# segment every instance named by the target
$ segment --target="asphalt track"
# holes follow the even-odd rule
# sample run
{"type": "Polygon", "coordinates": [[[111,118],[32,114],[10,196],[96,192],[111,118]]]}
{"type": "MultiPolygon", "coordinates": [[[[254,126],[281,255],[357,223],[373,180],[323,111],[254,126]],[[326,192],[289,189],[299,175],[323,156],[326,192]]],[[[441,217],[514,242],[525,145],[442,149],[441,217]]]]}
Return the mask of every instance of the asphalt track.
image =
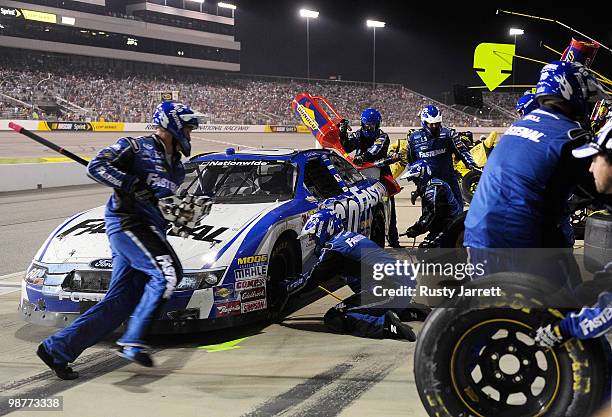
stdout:
{"type": "MultiPolygon", "coordinates": [[[[37,191],[0,194],[0,260],[0,416],[15,412],[9,407],[8,398],[38,398],[58,395],[63,397],[63,412],[21,412],[15,415],[111,416],[240,416],[259,417],[276,415],[291,416],[426,416],[415,389],[412,358],[415,344],[390,340],[370,340],[329,333],[320,321],[324,312],[338,301],[330,296],[318,293],[292,301],[290,314],[279,322],[179,337],[155,338],[155,368],[147,369],[128,364],[114,355],[112,338],[86,351],[74,366],[83,376],[75,381],[61,381],[52,376],[34,354],[37,344],[54,330],[21,322],[16,315],[20,282],[24,270],[46,236],[62,219],[79,210],[103,204],[109,195],[109,190],[99,185],[37,191]],[[229,342],[220,349],[200,347],[229,342]]],[[[222,150],[230,146],[245,148],[273,147],[306,148],[314,144],[311,135],[282,134],[236,135],[228,134],[198,134],[193,136],[195,152],[222,150]]],[[[91,156],[99,148],[113,143],[118,134],[70,134],[46,133],[46,137],[84,156],[91,156]]],[[[3,131],[0,135],[0,158],[29,158],[55,156],[28,139],[3,131]]],[[[404,230],[419,215],[420,207],[410,205],[406,191],[397,200],[399,230],[404,230]]],[[[341,288],[335,293],[341,297],[350,294],[348,288],[341,288]]]]}

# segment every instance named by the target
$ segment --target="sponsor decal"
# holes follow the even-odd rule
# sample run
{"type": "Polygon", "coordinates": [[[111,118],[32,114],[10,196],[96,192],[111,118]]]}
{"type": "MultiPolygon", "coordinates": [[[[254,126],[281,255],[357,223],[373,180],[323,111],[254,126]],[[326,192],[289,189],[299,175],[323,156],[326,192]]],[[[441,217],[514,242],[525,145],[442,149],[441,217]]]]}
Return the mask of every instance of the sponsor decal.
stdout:
{"type": "Polygon", "coordinates": [[[93,131],[93,128],[90,122],[40,122],[47,127],[40,130],[63,131],[93,131]]]}
{"type": "Polygon", "coordinates": [[[10,8],[6,8],[2,7],[1,9],[0,7],[0,13],[2,16],[6,16],[21,17],[21,13],[19,10],[19,9],[10,8]]]}
{"type": "Polygon", "coordinates": [[[303,123],[311,130],[318,130],[319,126],[315,119],[315,114],[313,110],[307,108],[301,104],[297,103],[297,111],[299,114],[303,123]]]}
{"type": "Polygon", "coordinates": [[[265,287],[261,287],[243,291],[240,292],[240,299],[243,303],[243,304],[248,301],[260,300],[266,298],[266,291],[265,287]]]}
{"type": "Polygon", "coordinates": [[[70,235],[79,236],[85,234],[105,234],[105,223],[103,219],[88,219],[90,220],[85,220],[71,227],[60,234],[58,234],[56,238],[61,239],[70,235]]]}
{"type": "MultiPolygon", "coordinates": [[[[69,228],[56,236],[60,240],[68,236],[78,236],[86,234],[105,234],[105,223],[103,219],[87,219],[69,228]]],[[[222,241],[215,238],[229,229],[226,227],[215,228],[209,225],[202,225],[190,230],[188,237],[195,240],[214,243],[219,243],[222,241]]],[[[169,236],[178,236],[177,234],[172,232],[172,228],[169,226],[168,233],[169,236]]]]}
{"type": "Polygon", "coordinates": [[[123,132],[125,128],[125,124],[121,122],[91,122],[90,125],[93,131],[98,131],[119,132],[123,132]]]}
{"type": "Polygon", "coordinates": [[[246,303],[243,303],[241,312],[243,313],[247,313],[251,312],[265,309],[267,306],[266,299],[261,299],[263,300],[259,300],[246,303]]]}
{"type": "Polygon", "coordinates": [[[215,303],[224,303],[228,301],[232,301],[236,300],[236,296],[233,284],[229,284],[213,288],[214,300],[215,303]]]}
{"type": "Polygon", "coordinates": [[[216,311],[215,317],[226,317],[240,315],[241,313],[241,305],[240,301],[234,301],[221,304],[215,304],[215,313],[216,311]]]}
{"type": "Polygon", "coordinates": [[[46,23],[50,23],[57,24],[57,17],[55,14],[36,11],[24,9],[21,9],[25,19],[28,20],[38,21],[46,23]]]}
{"type": "Polygon", "coordinates": [[[503,135],[509,135],[521,137],[537,143],[540,142],[540,138],[546,135],[545,134],[536,130],[524,127],[516,126],[511,126],[503,135]]]}
{"type": "Polygon", "coordinates": [[[91,268],[99,269],[112,269],[113,264],[112,263],[112,259],[98,259],[93,261],[89,264],[91,268]]]}
{"type": "Polygon", "coordinates": [[[230,160],[226,161],[208,161],[201,164],[206,167],[209,166],[224,166],[222,167],[231,166],[263,166],[268,165],[268,161],[237,161],[230,160]]]}
{"type": "MultiPolygon", "coordinates": [[[[205,124],[201,124],[192,132],[247,132],[252,129],[253,126],[249,125],[221,125],[205,124]]],[[[145,131],[156,131],[156,124],[147,124],[143,127],[145,131]]]]}
{"type": "Polygon", "coordinates": [[[252,279],[248,280],[238,281],[235,284],[235,289],[238,290],[246,290],[256,288],[265,287],[266,281],[264,278],[260,278],[256,279],[252,279]]]}
{"type": "Polygon", "coordinates": [[[237,263],[240,268],[237,268],[234,272],[235,280],[241,280],[267,276],[268,256],[267,254],[262,254],[260,255],[255,255],[247,257],[238,258],[237,263]]]}
{"type": "Polygon", "coordinates": [[[293,133],[297,132],[297,128],[296,126],[282,125],[270,125],[270,128],[271,132],[281,132],[285,133],[290,132],[288,133],[293,133]]]}

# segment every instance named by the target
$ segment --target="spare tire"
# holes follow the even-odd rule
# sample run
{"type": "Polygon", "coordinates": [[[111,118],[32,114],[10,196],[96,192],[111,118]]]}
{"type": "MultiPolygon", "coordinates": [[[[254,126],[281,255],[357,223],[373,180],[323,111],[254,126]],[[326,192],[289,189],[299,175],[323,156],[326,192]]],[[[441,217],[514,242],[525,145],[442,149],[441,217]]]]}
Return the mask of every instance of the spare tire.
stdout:
{"type": "Polygon", "coordinates": [[[612,261],[612,214],[598,212],[588,217],[586,221],[584,240],[584,264],[586,269],[591,272],[601,271],[606,264],[612,261]]]}
{"type": "Polygon", "coordinates": [[[466,202],[470,203],[476,190],[477,186],[482,174],[481,171],[476,170],[472,170],[466,174],[461,180],[461,193],[463,198],[466,202]]]}
{"type": "Polygon", "coordinates": [[[564,295],[546,287],[540,277],[524,274],[499,273],[467,284],[465,288],[481,288],[502,287],[502,297],[459,297],[445,302],[428,317],[419,335],[414,358],[414,369],[417,388],[423,404],[429,415],[441,417],[471,416],[522,417],[551,416],[588,417],[600,406],[607,391],[609,378],[606,353],[601,339],[579,341],[574,338],[555,350],[545,350],[536,346],[529,334],[542,323],[560,319],[561,313],[553,308],[543,308],[545,299],[548,303],[554,296],[561,302],[567,302],[564,295]]]}

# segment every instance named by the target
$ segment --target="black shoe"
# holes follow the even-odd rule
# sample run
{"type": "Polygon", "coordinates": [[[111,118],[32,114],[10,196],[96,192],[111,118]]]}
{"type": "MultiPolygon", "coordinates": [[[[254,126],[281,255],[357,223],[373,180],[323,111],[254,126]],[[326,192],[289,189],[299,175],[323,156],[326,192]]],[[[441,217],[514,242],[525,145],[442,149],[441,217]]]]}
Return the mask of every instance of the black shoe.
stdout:
{"type": "Polygon", "coordinates": [[[121,357],[130,361],[138,364],[145,367],[153,367],[154,365],[153,361],[150,355],[146,351],[146,349],[142,347],[132,346],[122,346],[116,353],[121,357]]]}
{"type": "Polygon", "coordinates": [[[403,309],[397,313],[399,318],[403,321],[411,322],[412,321],[423,322],[431,312],[431,308],[426,306],[420,307],[411,307],[403,309]]]}
{"type": "Polygon", "coordinates": [[[383,329],[383,338],[396,339],[400,339],[407,340],[412,342],[416,341],[416,336],[413,330],[409,325],[402,323],[398,316],[395,312],[391,311],[387,311],[385,315],[385,321],[383,329]]]}
{"type": "Polygon", "coordinates": [[[43,344],[39,344],[37,351],[37,355],[60,379],[65,380],[73,380],[79,377],[78,372],[73,371],[72,368],[67,366],[67,364],[56,364],[53,359],[51,355],[48,353],[43,344]]]}

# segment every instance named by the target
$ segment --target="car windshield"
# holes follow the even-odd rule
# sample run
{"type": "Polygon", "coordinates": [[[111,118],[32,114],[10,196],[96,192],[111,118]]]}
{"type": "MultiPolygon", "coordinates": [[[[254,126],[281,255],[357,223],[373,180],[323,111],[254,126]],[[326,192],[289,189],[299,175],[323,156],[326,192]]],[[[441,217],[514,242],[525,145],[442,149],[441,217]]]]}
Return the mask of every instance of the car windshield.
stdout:
{"type": "Polygon", "coordinates": [[[236,203],[253,203],[272,202],[278,200],[287,200],[293,198],[297,175],[297,171],[294,165],[285,162],[271,161],[251,161],[239,160],[237,161],[207,161],[200,164],[192,174],[192,181],[186,182],[179,194],[186,189],[188,193],[198,196],[204,195],[214,197],[217,202],[236,203]]]}

